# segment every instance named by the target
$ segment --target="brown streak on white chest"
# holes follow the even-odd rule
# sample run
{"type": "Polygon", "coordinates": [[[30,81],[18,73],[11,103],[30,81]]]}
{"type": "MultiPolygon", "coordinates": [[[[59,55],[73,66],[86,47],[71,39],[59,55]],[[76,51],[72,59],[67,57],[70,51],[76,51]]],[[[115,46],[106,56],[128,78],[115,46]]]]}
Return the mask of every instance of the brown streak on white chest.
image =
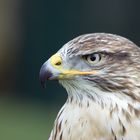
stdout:
{"type": "Polygon", "coordinates": [[[108,121],[109,121],[110,112],[97,104],[92,102],[93,101],[88,100],[88,101],[84,106],[83,104],[79,105],[80,104],[75,105],[74,103],[66,103],[63,107],[58,115],[56,120],[55,122],[55,126],[52,132],[51,139],[49,140],[77,140],[78,137],[79,139],[80,140],[97,140],[101,139],[106,140],[110,139],[113,140],[114,138],[111,131],[111,126],[108,121]],[[61,123],[61,131],[59,128],[61,123]]]}

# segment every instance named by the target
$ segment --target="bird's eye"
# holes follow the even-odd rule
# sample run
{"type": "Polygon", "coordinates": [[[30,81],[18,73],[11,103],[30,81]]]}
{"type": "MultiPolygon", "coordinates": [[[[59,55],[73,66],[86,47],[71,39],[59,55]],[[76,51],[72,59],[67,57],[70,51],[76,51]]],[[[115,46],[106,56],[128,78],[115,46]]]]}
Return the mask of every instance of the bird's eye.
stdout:
{"type": "Polygon", "coordinates": [[[93,53],[95,54],[92,54],[84,56],[83,57],[88,63],[94,65],[92,64],[97,64],[101,59],[101,54],[93,53]]]}

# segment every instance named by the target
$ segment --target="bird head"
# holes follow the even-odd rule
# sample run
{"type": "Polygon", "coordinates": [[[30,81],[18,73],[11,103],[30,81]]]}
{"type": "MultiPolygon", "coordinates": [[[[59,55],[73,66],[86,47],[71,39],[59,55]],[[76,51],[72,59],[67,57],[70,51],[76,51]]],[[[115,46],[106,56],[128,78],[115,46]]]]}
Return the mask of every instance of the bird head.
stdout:
{"type": "Polygon", "coordinates": [[[46,61],[41,68],[40,73],[40,80],[43,87],[47,79],[48,80],[58,80],[65,87],[69,94],[71,94],[75,91],[83,94],[88,92],[95,96],[95,94],[99,96],[105,96],[100,94],[103,93],[116,94],[115,96],[122,94],[124,98],[128,97],[132,99],[140,99],[138,91],[140,84],[138,81],[140,77],[140,49],[132,42],[127,39],[117,35],[108,34],[104,33],[95,33],[93,34],[88,34],[80,36],[74,39],[67,43],[55,54],[46,61]]]}

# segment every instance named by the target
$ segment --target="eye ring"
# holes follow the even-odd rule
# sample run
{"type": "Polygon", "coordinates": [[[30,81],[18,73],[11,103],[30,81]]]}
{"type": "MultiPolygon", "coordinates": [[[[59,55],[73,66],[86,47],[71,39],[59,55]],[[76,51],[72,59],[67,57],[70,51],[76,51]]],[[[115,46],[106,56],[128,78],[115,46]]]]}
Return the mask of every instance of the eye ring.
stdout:
{"type": "Polygon", "coordinates": [[[100,60],[101,62],[101,54],[97,53],[93,53],[93,54],[83,56],[84,60],[88,62],[87,63],[94,65],[98,63],[100,60]]]}

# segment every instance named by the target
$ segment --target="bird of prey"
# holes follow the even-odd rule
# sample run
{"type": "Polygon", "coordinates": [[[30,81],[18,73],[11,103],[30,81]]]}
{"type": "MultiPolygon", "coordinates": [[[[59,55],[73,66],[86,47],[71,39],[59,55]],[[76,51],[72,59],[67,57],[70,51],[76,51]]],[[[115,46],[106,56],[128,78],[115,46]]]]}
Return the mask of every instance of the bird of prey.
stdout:
{"type": "Polygon", "coordinates": [[[42,65],[40,72],[40,80],[43,86],[47,80],[58,80],[61,85],[65,88],[68,94],[68,97],[66,102],[63,106],[58,114],[54,124],[54,127],[50,135],[49,140],[140,140],[140,48],[129,40],[123,37],[116,35],[105,33],[95,33],[91,34],[86,34],[75,38],[67,43],[55,54],[47,61],[42,65]]]}

